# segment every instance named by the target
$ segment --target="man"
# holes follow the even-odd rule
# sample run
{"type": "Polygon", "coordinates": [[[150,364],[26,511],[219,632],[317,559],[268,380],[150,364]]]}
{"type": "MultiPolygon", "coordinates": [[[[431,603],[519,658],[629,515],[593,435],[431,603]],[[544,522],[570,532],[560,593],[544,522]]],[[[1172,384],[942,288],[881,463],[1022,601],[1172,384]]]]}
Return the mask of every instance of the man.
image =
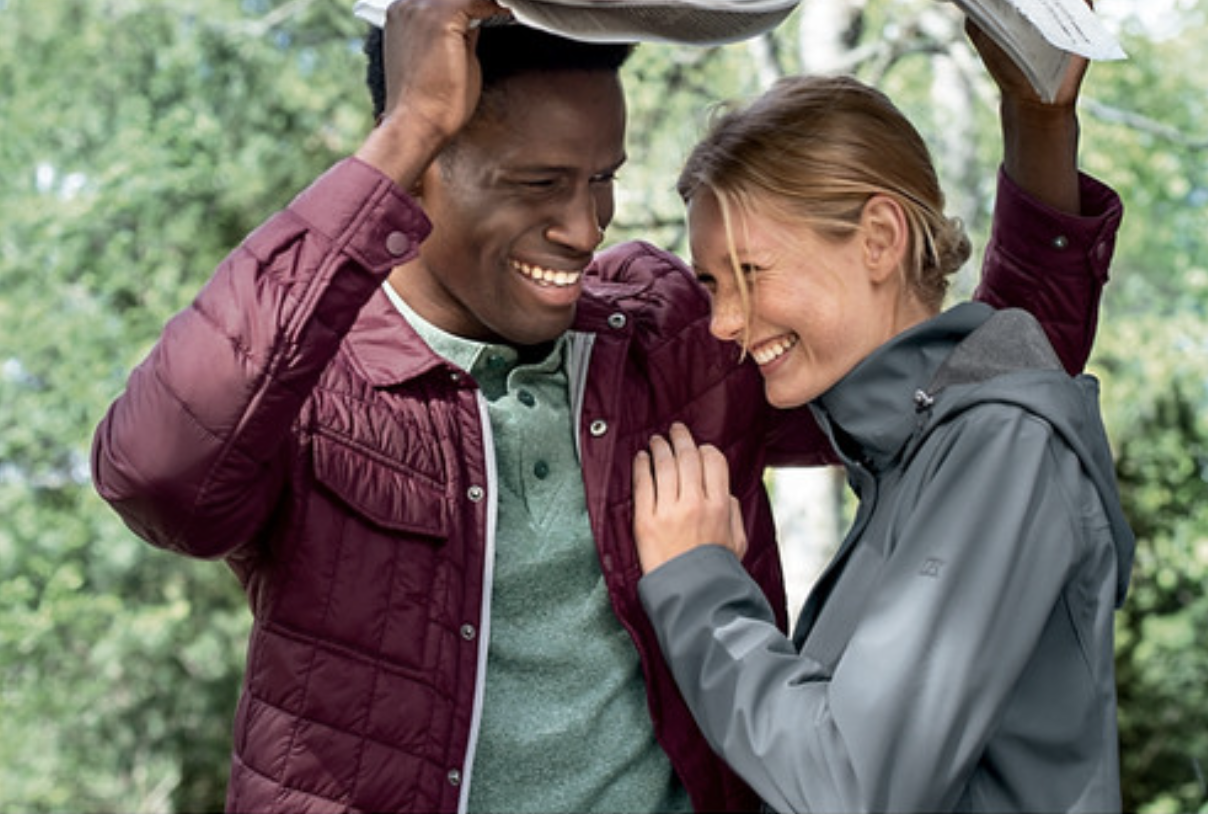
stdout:
{"type": "MultiPolygon", "coordinates": [[[[479,26],[502,11],[488,0],[408,0],[390,7],[382,48],[385,91],[379,123],[353,157],[338,164],[231,253],[191,306],[174,319],[97,430],[93,465],[98,489],[136,532],[161,548],[228,561],[245,586],[255,619],[235,734],[228,808],[233,811],[657,811],[757,809],[758,799],[710,752],[676,691],[635,595],[640,572],[631,537],[629,461],[653,433],[679,418],[730,456],[750,540],[772,541],[773,525],[759,472],[766,463],[816,464],[833,460],[820,435],[801,432],[805,414],[774,413],[763,400],[759,373],[709,336],[707,297],[677,259],[646,245],[625,245],[592,260],[613,213],[612,177],[624,159],[624,99],[617,71],[627,49],[572,44],[512,26],[479,26]]],[[[1085,361],[1119,212],[1113,193],[1086,179],[1080,207],[1094,217],[1064,217],[1004,181],[1002,234],[986,273],[989,298],[1036,308],[1075,367],[1085,361]]],[[[785,614],[778,551],[769,543],[752,550],[744,563],[785,614]]],[[[1078,184],[1071,149],[1051,150],[1051,131],[1028,122],[1010,149],[1042,146],[1063,169],[1042,172],[1078,184]]]]}

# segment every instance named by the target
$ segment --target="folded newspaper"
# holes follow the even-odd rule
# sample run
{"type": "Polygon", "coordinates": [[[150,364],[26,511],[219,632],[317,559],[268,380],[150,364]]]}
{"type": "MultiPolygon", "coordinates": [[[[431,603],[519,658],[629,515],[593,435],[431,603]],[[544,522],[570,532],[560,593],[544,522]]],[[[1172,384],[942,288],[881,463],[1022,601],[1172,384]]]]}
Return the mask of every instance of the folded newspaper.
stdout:
{"type": "MultiPolygon", "coordinates": [[[[648,41],[703,45],[717,45],[751,38],[774,28],[792,12],[801,0],[497,0],[520,23],[575,39],[600,42],[625,42],[648,41]]],[[[355,0],[354,11],[359,18],[379,27],[384,25],[386,10],[394,0],[355,0]]]]}
{"type": "Polygon", "coordinates": [[[1114,60],[1127,58],[1124,50],[1084,0],[950,0],[1001,46],[1021,69],[1044,101],[1052,102],[1064,78],[1071,55],[1076,54],[1092,60],[1114,60]]]}

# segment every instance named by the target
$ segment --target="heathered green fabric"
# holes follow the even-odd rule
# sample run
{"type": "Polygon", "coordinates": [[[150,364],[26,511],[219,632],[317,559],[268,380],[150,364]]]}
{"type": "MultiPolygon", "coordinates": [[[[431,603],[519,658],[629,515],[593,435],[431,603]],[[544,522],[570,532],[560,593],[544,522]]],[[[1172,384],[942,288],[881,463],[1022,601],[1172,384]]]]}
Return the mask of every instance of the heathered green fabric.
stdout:
{"type": "Polygon", "coordinates": [[[498,485],[497,529],[485,698],[476,754],[470,777],[471,812],[670,812],[691,810],[687,795],[653,736],[637,653],[611,610],[589,523],[574,436],[565,365],[566,337],[561,338],[544,359],[522,364],[515,348],[469,341],[443,332],[419,318],[397,298],[392,298],[425,341],[441,356],[472,374],[486,396],[494,439],[498,485]]]}

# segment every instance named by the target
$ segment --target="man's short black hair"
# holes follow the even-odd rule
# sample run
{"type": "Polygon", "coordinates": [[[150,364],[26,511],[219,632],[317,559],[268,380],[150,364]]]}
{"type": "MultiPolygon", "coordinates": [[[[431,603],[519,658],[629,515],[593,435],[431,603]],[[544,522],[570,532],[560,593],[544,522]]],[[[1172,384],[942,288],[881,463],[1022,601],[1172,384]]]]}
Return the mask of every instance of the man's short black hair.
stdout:
{"type": "MultiPolygon", "coordinates": [[[[571,70],[595,70],[618,71],[634,50],[633,44],[591,43],[572,40],[518,24],[485,25],[480,32],[476,52],[481,66],[484,96],[500,81],[519,74],[534,72],[557,72],[571,70]]],[[[367,59],[367,82],[372,99],[375,119],[384,112],[386,95],[383,55],[383,29],[371,25],[365,40],[364,49],[367,59]]]]}

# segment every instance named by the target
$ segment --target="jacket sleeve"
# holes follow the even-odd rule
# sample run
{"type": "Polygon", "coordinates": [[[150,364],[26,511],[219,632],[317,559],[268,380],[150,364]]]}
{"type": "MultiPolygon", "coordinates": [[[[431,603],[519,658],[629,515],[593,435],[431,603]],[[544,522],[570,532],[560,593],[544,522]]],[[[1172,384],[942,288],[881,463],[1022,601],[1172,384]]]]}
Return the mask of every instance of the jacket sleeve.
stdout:
{"type": "MultiPolygon", "coordinates": [[[[1016,412],[964,423],[943,451],[946,463],[934,471],[894,536],[895,543],[864,603],[850,640],[832,669],[802,654],[775,627],[767,604],[730,552],[715,546],[699,547],[643,577],[639,592],[681,690],[714,749],[775,809],[785,811],[943,811],[954,807],[1052,611],[1082,543],[1079,511],[1062,487],[1063,478],[1079,477],[1078,459],[1041,421],[1016,412]]],[[[864,540],[852,551],[880,557],[885,541],[864,540]]]]}
{"type": "Polygon", "coordinates": [[[393,268],[413,256],[429,227],[421,211],[390,180],[355,158],[337,164],[255,232],[223,262],[189,307],[171,319],[147,358],[132,372],[125,390],[112,405],[95,432],[92,459],[95,487],[136,533],[158,546],[201,557],[225,556],[251,540],[282,499],[286,470],[285,444],[303,404],[363,306],[393,268]]]}
{"type": "Polygon", "coordinates": [[[1032,199],[1000,169],[994,221],[983,264],[983,277],[974,297],[997,308],[1017,307],[1029,311],[1040,321],[1068,373],[1081,372],[1091,352],[1096,331],[1101,296],[1108,274],[1123,210],[1119,196],[1107,186],[1084,174],[1079,179],[1084,214],[1074,217],[1032,199]]]}

